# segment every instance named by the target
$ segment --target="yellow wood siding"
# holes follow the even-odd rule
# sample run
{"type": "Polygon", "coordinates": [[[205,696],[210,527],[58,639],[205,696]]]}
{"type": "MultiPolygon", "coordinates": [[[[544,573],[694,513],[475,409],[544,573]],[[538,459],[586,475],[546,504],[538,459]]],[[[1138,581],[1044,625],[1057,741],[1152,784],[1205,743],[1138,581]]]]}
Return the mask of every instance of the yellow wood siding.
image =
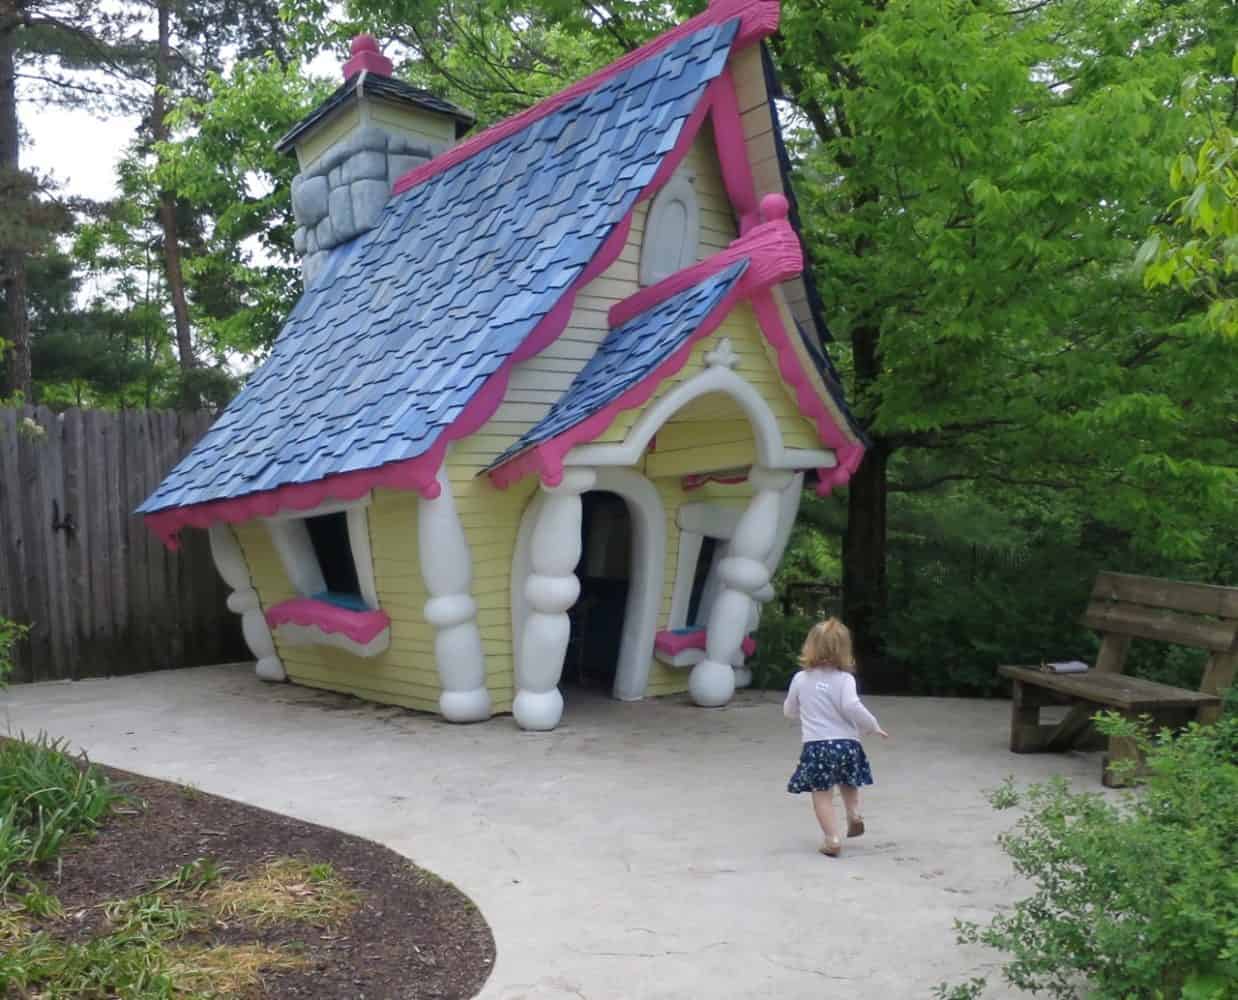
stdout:
{"type": "Polygon", "coordinates": [[[295,147],[301,171],[307,170],[326,152],[359,126],[361,122],[360,112],[357,105],[353,104],[297,142],[295,147]]]}
{"type": "Polygon", "coordinates": [[[447,117],[400,106],[395,106],[374,98],[366,98],[363,115],[368,115],[372,123],[390,131],[394,131],[414,139],[426,142],[437,148],[443,148],[453,145],[455,141],[455,121],[447,117]]]}

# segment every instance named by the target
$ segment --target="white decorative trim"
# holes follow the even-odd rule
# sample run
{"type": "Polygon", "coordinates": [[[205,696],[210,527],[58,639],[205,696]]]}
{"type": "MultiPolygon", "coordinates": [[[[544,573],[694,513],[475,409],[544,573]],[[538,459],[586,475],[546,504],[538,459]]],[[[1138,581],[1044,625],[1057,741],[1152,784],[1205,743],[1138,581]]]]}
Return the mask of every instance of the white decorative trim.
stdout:
{"type": "Polygon", "coordinates": [[[778,539],[783,504],[781,495],[795,479],[791,473],[755,466],[748,479],[756,491],[736,526],[727,554],[717,565],[716,577],[721,586],[710,612],[706,635],[706,657],[692,669],[688,689],[697,705],[716,707],[727,704],[736,687],[735,665],[742,652],[742,643],[750,626],[753,595],[764,592],[770,581],[771,572],[766,562],[778,539]]]}
{"type": "Polygon", "coordinates": [[[741,518],[741,511],[706,502],[692,502],[681,505],[676,514],[676,520],[680,530],[730,541],[741,518]]]}
{"type": "Polygon", "coordinates": [[[470,548],[455,507],[450,480],[445,463],[436,475],[440,491],[435,499],[419,498],[417,515],[420,569],[430,597],[424,608],[425,619],[435,628],[435,657],[442,690],[439,701],[440,713],[451,722],[474,722],[489,718],[492,710],[486,679],[483,645],[476,620],[477,606],[471,595],[472,569],[470,548]]]}
{"type": "Polygon", "coordinates": [[[346,511],[349,542],[361,596],[371,610],[379,610],[379,604],[368,520],[368,512],[364,506],[354,506],[346,511]]]}
{"type": "Polygon", "coordinates": [[[261,679],[274,682],[286,681],[287,675],[279,658],[242,550],[230,526],[220,521],[209,528],[210,547],[215,564],[221,576],[233,591],[227,600],[228,609],[242,616],[242,629],[245,640],[256,660],[255,674],[261,679]]]}
{"type": "Polygon", "coordinates": [[[303,518],[287,518],[280,520],[267,520],[266,525],[286,575],[298,593],[304,597],[312,597],[323,592],[326,588],[325,580],[311,541],[307,526],[303,518]]]}
{"type": "MultiPolygon", "coordinates": [[[[665,579],[666,527],[665,510],[656,487],[645,477],[631,470],[605,469],[598,471],[593,489],[615,493],[626,502],[632,528],[630,564],[632,568],[613,692],[615,698],[626,701],[641,700],[646,694],[665,579]]],[[[516,543],[511,580],[512,635],[521,636],[530,613],[529,582],[534,575],[531,552],[533,535],[547,498],[547,493],[539,492],[530,501],[521,520],[516,543]]],[[[522,652],[517,645],[517,671],[522,652]]]]}
{"type": "Polygon", "coordinates": [[[566,466],[609,466],[630,467],[637,466],[649,443],[660,428],[679,410],[697,398],[712,393],[721,392],[733,398],[752,424],[758,465],[776,470],[832,467],[836,462],[829,451],[788,450],[784,447],[776,416],[758,390],[739,374],[725,367],[715,366],[708,368],[677,386],[646,409],[637,420],[624,441],[617,443],[580,445],[569,451],[564,460],[566,466]]]}
{"type": "Polygon", "coordinates": [[[332,646],[343,650],[359,657],[369,658],[377,656],[386,651],[390,645],[390,628],[385,628],[369,642],[363,645],[340,633],[325,632],[317,626],[309,626],[289,622],[281,624],[274,630],[280,641],[290,646],[332,646]]]}
{"type": "Polygon", "coordinates": [[[741,360],[739,355],[734,351],[733,346],[729,337],[722,337],[713,349],[706,354],[704,359],[708,367],[721,367],[731,369],[736,368],[741,360]]]}
{"type": "Polygon", "coordinates": [[[653,199],[646,218],[640,256],[639,281],[642,286],[652,285],[695,263],[699,254],[700,232],[700,209],[691,174],[682,171],[674,174],[653,199]],[[665,243],[660,241],[661,218],[676,202],[683,205],[685,241],[677,259],[664,259],[665,243]]]}
{"type": "Polygon", "coordinates": [[[631,572],[613,693],[618,700],[631,701],[642,699],[647,690],[657,628],[657,621],[665,585],[666,517],[661,498],[654,484],[637,472],[620,469],[598,469],[595,489],[615,493],[623,499],[627,507],[632,528],[631,572]]]}
{"type": "Polygon", "coordinates": [[[673,629],[681,628],[687,625],[687,615],[691,601],[691,595],[695,580],[695,575],[705,535],[694,531],[686,531],[680,531],[675,579],[672,588],[671,606],[668,618],[668,628],[673,629]]]}
{"type": "Polygon", "coordinates": [[[801,449],[785,449],[782,456],[783,460],[781,464],[773,466],[773,468],[803,470],[812,469],[835,468],[838,463],[837,457],[834,451],[801,449]]]}
{"type": "Polygon", "coordinates": [[[367,494],[354,500],[346,501],[331,500],[307,510],[282,510],[263,519],[267,521],[282,521],[303,520],[307,518],[368,508],[372,502],[372,494],[367,494]]]}

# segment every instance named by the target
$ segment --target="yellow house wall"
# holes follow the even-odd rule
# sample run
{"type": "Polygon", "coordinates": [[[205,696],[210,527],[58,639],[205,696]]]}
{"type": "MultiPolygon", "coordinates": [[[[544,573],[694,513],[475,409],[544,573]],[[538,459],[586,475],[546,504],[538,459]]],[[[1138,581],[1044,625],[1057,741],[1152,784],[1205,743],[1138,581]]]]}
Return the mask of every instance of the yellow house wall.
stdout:
{"type": "MultiPolygon", "coordinates": [[[[292,682],[350,694],[369,700],[436,712],[440,688],[434,656],[434,631],[422,614],[428,596],[420,571],[417,528],[417,496],[411,493],[378,489],[367,512],[379,605],[392,618],[390,648],[378,657],[364,658],[327,646],[291,646],[276,638],[277,651],[292,682]]],[[[470,544],[473,570],[473,596],[478,605],[478,624],[486,657],[487,683],[496,713],[509,711],[513,694],[513,648],[510,614],[511,564],[520,517],[535,486],[533,481],[499,492],[466,465],[448,463],[456,506],[470,544]]],[[[297,595],[287,577],[264,523],[250,522],[236,526],[236,531],[264,610],[297,595]]]]}

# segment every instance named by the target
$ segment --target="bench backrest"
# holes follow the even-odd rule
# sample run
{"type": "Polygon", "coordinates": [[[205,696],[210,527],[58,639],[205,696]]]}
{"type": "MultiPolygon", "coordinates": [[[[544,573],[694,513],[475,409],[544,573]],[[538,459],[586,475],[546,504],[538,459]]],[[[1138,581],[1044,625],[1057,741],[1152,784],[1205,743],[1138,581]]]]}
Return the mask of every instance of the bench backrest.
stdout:
{"type": "Polygon", "coordinates": [[[1096,667],[1101,672],[1121,672],[1131,638],[1151,639],[1207,650],[1211,652],[1200,690],[1214,695],[1232,684],[1238,657],[1238,589],[1102,571],[1096,579],[1089,604],[1081,622],[1104,636],[1096,667]]]}
{"type": "Polygon", "coordinates": [[[1102,572],[1097,577],[1083,623],[1098,632],[1123,634],[1131,637],[1163,641],[1220,652],[1227,652],[1234,648],[1238,632],[1238,589],[1107,572],[1102,572]]]}

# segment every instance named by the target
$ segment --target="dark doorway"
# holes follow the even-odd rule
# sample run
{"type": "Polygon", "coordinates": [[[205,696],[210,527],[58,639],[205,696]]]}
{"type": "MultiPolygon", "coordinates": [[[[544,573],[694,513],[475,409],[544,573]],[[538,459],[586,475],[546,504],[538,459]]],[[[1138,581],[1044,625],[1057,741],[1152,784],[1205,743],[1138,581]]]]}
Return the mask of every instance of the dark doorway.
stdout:
{"type": "Polygon", "coordinates": [[[571,637],[564,664],[563,681],[566,685],[607,693],[613,688],[621,644],[625,610],[629,589],[632,552],[632,526],[626,502],[617,494],[606,492],[589,492],[582,496],[582,555],[575,571],[581,585],[580,597],[571,611],[571,637]]]}

